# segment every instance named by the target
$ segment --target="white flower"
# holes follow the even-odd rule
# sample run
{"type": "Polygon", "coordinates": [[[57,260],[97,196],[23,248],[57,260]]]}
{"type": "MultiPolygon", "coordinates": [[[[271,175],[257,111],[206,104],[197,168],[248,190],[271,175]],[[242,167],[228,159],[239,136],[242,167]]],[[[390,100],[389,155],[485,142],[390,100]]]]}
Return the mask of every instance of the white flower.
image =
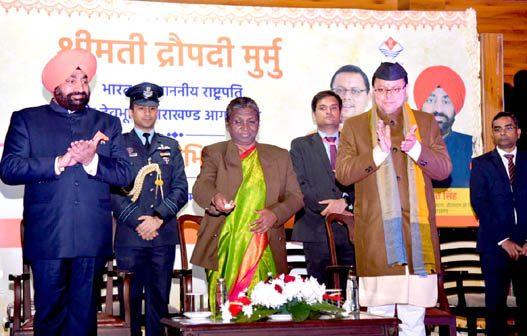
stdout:
{"type": "Polygon", "coordinates": [[[319,284],[315,278],[311,277],[306,279],[300,289],[302,299],[307,303],[310,304],[318,303],[322,302],[325,291],[325,285],[319,284]]]}
{"type": "Polygon", "coordinates": [[[247,305],[244,305],[242,308],[242,313],[248,317],[251,317],[253,313],[253,305],[251,304],[247,305]]]}
{"type": "Polygon", "coordinates": [[[230,322],[232,318],[232,315],[229,310],[230,302],[227,300],[221,307],[222,318],[223,322],[230,322]]]}
{"type": "Polygon", "coordinates": [[[283,292],[283,282],[278,279],[275,279],[269,283],[260,282],[255,286],[251,295],[251,300],[254,305],[261,305],[270,308],[276,309],[286,303],[286,298],[287,297],[274,288],[279,285],[283,292]]]}
{"type": "Polygon", "coordinates": [[[299,276],[294,276],[296,280],[285,283],[284,284],[284,288],[283,293],[285,296],[287,301],[289,302],[295,300],[293,299],[302,300],[302,291],[303,281],[301,277],[299,276]]]}

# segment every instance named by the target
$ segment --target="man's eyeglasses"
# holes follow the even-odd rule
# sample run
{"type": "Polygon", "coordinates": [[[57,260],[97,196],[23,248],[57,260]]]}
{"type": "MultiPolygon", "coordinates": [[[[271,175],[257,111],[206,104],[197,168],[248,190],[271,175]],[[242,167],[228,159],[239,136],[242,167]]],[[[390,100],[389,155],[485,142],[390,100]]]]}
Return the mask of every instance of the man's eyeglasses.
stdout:
{"type": "Polygon", "coordinates": [[[377,94],[382,95],[394,94],[396,95],[400,93],[406,86],[407,85],[400,87],[395,87],[390,89],[384,88],[374,88],[374,92],[377,94]]]}
{"type": "Polygon", "coordinates": [[[339,86],[331,89],[331,90],[340,96],[343,96],[347,94],[348,93],[355,97],[361,96],[360,95],[364,92],[368,90],[364,89],[360,89],[356,87],[348,88],[347,88],[339,86]]]}
{"type": "Polygon", "coordinates": [[[498,126],[496,126],[492,128],[494,133],[500,133],[505,130],[507,132],[511,132],[517,129],[517,127],[513,125],[505,125],[504,127],[498,126]]]}

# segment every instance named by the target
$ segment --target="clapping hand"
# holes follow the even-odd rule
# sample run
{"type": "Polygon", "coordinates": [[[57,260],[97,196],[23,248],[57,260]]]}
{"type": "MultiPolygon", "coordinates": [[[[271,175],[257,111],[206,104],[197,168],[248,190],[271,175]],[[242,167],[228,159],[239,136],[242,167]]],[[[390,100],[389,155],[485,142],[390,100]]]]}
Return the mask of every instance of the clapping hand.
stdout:
{"type": "Polygon", "coordinates": [[[376,131],[378,140],[378,144],[383,152],[388,153],[390,152],[391,148],[391,131],[389,125],[385,125],[383,121],[379,120],[377,124],[377,128],[376,131]]]}
{"type": "Polygon", "coordinates": [[[77,162],[72,156],[71,153],[67,152],[66,153],[58,158],[58,167],[61,169],[72,166],[78,163],[77,162]]]}
{"type": "Polygon", "coordinates": [[[417,141],[417,138],[415,133],[417,129],[417,125],[413,125],[410,129],[408,133],[406,134],[405,138],[401,143],[401,150],[406,153],[410,151],[413,147],[417,141]]]}
{"type": "Polygon", "coordinates": [[[109,141],[109,138],[105,134],[100,131],[98,131],[94,136],[92,140],[81,140],[72,142],[66,153],[60,157],[58,162],[59,168],[63,168],[75,165],[75,164],[80,163],[86,165],[90,163],[95,155],[98,144],[102,141],[109,141]]]}
{"type": "Polygon", "coordinates": [[[92,140],[81,140],[72,142],[68,151],[75,160],[80,163],[84,165],[88,165],[93,159],[95,155],[97,147],[97,143],[92,140]]]}

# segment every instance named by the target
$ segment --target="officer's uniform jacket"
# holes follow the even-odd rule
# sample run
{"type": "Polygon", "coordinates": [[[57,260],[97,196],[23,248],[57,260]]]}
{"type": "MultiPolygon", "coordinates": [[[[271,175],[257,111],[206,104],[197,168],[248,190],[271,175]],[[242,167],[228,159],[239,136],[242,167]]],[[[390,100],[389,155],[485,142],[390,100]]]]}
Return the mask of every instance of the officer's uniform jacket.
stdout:
{"type": "Polygon", "coordinates": [[[133,186],[115,191],[112,195],[112,210],[117,222],[115,241],[115,246],[158,246],[176,244],[179,240],[176,215],[187,202],[188,198],[188,186],[184,168],[184,163],[177,140],[155,133],[148,152],[135,131],[124,134],[125,145],[134,175],[136,176],[140,169],[150,163],[156,163],[160,165],[163,182],[163,198],[160,189],[155,187],[156,173],[152,172],[145,177],[141,193],[136,202],[132,202],[131,197],[127,195],[133,186]],[[156,215],[165,221],[158,230],[159,235],[151,241],[143,240],[135,230],[141,222],[138,218],[143,215],[156,215]]]}

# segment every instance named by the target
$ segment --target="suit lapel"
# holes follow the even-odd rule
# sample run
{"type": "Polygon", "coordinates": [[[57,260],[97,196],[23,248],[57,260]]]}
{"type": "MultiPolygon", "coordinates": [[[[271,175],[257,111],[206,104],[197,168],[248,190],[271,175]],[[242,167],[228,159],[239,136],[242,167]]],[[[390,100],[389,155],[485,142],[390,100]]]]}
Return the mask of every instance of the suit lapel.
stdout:
{"type": "Polygon", "coordinates": [[[321,159],[324,167],[324,169],[332,178],[334,175],[334,173],[331,167],[331,164],[322,139],[318,133],[314,134],[310,138],[310,144],[312,148],[311,149],[315,155],[315,157],[321,159]]]}
{"type": "Polygon", "coordinates": [[[524,154],[526,153],[520,151],[518,148],[516,153],[515,172],[515,179],[513,185],[513,189],[517,190],[515,188],[518,183],[525,183],[525,182],[521,177],[523,173],[523,169],[525,169],[525,163],[524,161],[526,158],[524,154]]]}
{"type": "Polygon", "coordinates": [[[491,160],[498,172],[499,177],[502,181],[502,183],[506,183],[509,184],[510,182],[506,168],[499,154],[496,149],[494,149],[491,154],[491,160]]]}

